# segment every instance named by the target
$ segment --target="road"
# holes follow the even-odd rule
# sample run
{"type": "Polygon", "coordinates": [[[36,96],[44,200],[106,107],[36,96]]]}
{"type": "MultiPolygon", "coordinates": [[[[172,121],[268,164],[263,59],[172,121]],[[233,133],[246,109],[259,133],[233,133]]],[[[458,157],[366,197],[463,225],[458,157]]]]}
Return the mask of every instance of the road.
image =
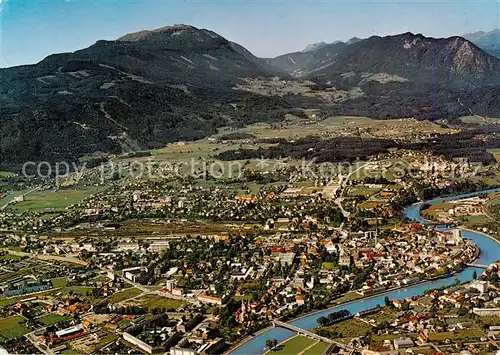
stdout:
{"type": "Polygon", "coordinates": [[[346,211],[343,207],[342,204],[344,191],[347,186],[347,184],[351,177],[355,174],[362,170],[371,165],[371,163],[366,163],[362,165],[361,165],[351,172],[343,179],[341,184],[337,192],[339,192],[339,197],[337,197],[334,201],[334,203],[338,206],[345,218],[347,218],[350,216],[350,212],[346,211]]]}
{"type": "Polygon", "coordinates": [[[291,330],[298,333],[299,335],[303,335],[310,338],[327,343],[328,344],[334,344],[342,349],[353,350],[352,347],[351,347],[347,345],[330,339],[309,331],[302,328],[297,327],[289,323],[282,322],[277,320],[273,320],[272,323],[276,326],[291,330]]]}
{"type": "Polygon", "coordinates": [[[489,201],[488,201],[484,207],[484,212],[486,216],[490,219],[494,221],[497,219],[497,216],[490,211],[490,207],[494,202],[499,200],[499,198],[496,198],[489,201]]]}
{"type": "Polygon", "coordinates": [[[54,353],[48,347],[45,349],[40,346],[39,342],[35,339],[34,338],[34,333],[39,330],[43,330],[46,328],[44,327],[43,327],[27,334],[25,336],[40,352],[42,354],[52,355],[54,353]]]}

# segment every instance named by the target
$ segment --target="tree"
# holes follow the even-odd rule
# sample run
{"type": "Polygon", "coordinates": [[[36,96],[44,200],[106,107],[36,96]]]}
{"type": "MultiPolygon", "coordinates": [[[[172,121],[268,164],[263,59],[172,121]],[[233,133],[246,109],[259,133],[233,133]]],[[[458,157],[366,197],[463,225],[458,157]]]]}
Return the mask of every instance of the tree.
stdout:
{"type": "Polygon", "coordinates": [[[391,304],[391,302],[388,296],[385,296],[384,300],[385,306],[388,306],[388,308],[391,304]]]}
{"type": "Polygon", "coordinates": [[[329,321],[328,320],[326,317],[320,317],[317,319],[317,323],[321,326],[324,326],[328,324],[329,321]]]}
{"type": "Polygon", "coordinates": [[[478,277],[477,272],[478,271],[474,270],[472,276],[473,279],[477,279],[478,277]]]}
{"type": "Polygon", "coordinates": [[[265,343],[267,347],[271,350],[275,348],[277,346],[278,342],[276,339],[267,339],[265,343]]]}

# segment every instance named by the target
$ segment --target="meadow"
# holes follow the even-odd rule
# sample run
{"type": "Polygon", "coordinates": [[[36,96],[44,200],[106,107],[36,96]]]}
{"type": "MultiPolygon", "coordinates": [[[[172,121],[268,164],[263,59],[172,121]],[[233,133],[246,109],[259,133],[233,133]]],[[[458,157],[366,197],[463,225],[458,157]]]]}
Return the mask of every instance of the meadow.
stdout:
{"type": "Polygon", "coordinates": [[[24,202],[17,203],[10,206],[13,210],[20,212],[27,211],[46,213],[63,212],[68,207],[79,202],[93,194],[98,192],[101,189],[95,188],[88,188],[90,189],[72,190],[62,190],[40,191],[35,191],[25,195],[24,202]]]}
{"type": "Polygon", "coordinates": [[[304,337],[305,336],[296,336],[287,340],[283,343],[279,345],[274,349],[266,353],[271,355],[285,355],[308,354],[315,355],[322,354],[327,345],[326,343],[319,342],[316,340],[304,337]],[[319,352],[312,352],[317,351],[319,352]]]}
{"type": "Polygon", "coordinates": [[[0,340],[8,340],[16,338],[24,335],[29,332],[28,328],[21,324],[24,320],[24,318],[20,316],[15,316],[11,317],[0,319],[0,340]]]}

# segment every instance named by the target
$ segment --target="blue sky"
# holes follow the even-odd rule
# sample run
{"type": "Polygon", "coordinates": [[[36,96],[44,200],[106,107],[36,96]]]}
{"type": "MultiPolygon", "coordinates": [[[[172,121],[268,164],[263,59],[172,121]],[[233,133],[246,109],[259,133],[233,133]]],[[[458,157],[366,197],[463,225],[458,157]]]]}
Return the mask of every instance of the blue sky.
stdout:
{"type": "Polygon", "coordinates": [[[0,0],[0,67],[4,67],[37,62],[49,54],[72,51],[89,46],[99,39],[112,40],[130,32],[181,23],[211,29],[230,40],[240,43],[258,56],[267,57],[300,50],[309,43],[324,41],[346,40],[354,36],[363,37],[401,33],[409,31],[435,37],[444,37],[482,30],[491,30],[500,26],[500,4],[499,0],[439,1],[388,0],[384,1],[366,0],[362,1],[316,0],[287,1],[259,0],[41,0],[0,0]]]}

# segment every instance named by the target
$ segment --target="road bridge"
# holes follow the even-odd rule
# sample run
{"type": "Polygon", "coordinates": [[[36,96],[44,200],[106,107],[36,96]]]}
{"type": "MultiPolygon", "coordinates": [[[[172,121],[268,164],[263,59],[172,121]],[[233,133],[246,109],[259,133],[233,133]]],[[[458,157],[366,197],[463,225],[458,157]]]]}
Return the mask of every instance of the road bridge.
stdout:
{"type": "Polygon", "coordinates": [[[272,322],[274,326],[285,328],[304,336],[330,344],[335,345],[341,348],[348,350],[353,350],[352,348],[342,343],[338,342],[336,342],[330,339],[311,332],[302,328],[297,327],[288,323],[282,322],[277,320],[273,320],[272,322]]]}
{"type": "Polygon", "coordinates": [[[490,266],[488,265],[476,263],[467,263],[469,264],[465,264],[470,267],[474,267],[486,269],[490,266]]]}

